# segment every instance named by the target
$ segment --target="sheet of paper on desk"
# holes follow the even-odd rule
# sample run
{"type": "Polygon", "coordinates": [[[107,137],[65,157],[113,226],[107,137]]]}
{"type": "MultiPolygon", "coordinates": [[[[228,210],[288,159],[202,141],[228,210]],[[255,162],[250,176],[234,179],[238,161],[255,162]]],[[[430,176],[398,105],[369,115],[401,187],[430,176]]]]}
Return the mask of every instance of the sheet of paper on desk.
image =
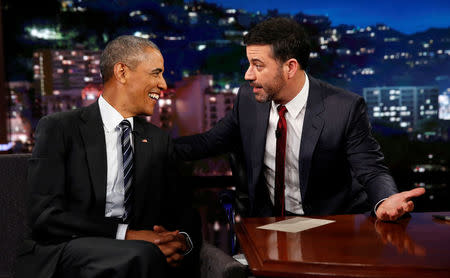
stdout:
{"type": "Polygon", "coordinates": [[[331,223],[335,222],[334,220],[314,219],[312,218],[300,217],[293,218],[277,222],[262,226],[256,228],[261,229],[280,231],[286,232],[295,233],[310,229],[331,223]]]}

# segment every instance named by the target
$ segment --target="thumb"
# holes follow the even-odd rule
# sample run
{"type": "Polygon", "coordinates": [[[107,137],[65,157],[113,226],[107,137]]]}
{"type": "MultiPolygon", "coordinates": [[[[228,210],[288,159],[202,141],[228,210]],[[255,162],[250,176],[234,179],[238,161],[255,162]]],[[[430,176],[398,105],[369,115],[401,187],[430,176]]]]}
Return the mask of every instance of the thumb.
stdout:
{"type": "Polygon", "coordinates": [[[154,231],[159,233],[163,232],[167,232],[167,230],[162,226],[158,225],[154,225],[153,229],[154,231]]]}

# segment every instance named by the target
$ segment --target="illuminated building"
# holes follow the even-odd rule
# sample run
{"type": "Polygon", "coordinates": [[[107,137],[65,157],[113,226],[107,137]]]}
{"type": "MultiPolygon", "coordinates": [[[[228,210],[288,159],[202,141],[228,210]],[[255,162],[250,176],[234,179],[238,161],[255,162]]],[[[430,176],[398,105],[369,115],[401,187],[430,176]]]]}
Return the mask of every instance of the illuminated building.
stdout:
{"type": "Polygon", "coordinates": [[[205,90],[211,86],[213,81],[212,75],[197,75],[195,76],[186,77],[182,80],[175,83],[176,97],[176,106],[177,116],[176,121],[178,128],[178,135],[181,136],[191,135],[205,131],[204,120],[204,112],[205,108],[204,101],[205,90]]]}
{"type": "Polygon", "coordinates": [[[390,123],[411,131],[417,128],[420,121],[427,119],[438,119],[438,113],[439,109],[438,100],[439,91],[437,87],[429,86],[414,87],[412,86],[400,86],[398,87],[375,87],[363,89],[363,95],[366,101],[368,108],[368,113],[371,120],[381,122],[390,123]]]}
{"type": "Polygon", "coordinates": [[[223,118],[228,111],[232,110],[234,101],[236,95],[230,91],[220,92],[219,93],[215,92],[210,89],[207,89],[204,96],[205,109],[204,110],[204,131],[208,130],[215,126],[218,121],[223,118]]]}
{"type": "Polygon", "coordinates": [[[213,88],[213,80],[211,75],[196,75],[185,78],[181,81],[176,83],[176,107],[178,135],[183,136],[199,133],[206,131],[213,127],[220,119],[224,117],[227,112],[232,109],[237,89],[231,90],[227,84],[225,89],[217,89],[213,88]]]}
{"type": "Polygon", "coordinates": [[[450,88],[448,88],[443,94],[439,95],[439,119],[444,120],[450,120],[450,88]]]}
{"type": "Polygon", "coordinates": [[[102,85],[98,85],[88,84],[81,92],[82,106],[87,106],[95,102],[102,93],[103,91],[103,87],[102,85]]]}
{"type": "Polygon", "coordinates": [[[56,112],[69,110],[77,108],[82,105],[82,92],[88,85],[96,87],[101,86],[102,82],[100,72],[100,51],[84,50],[41,50],[34,53],[33,58],[34,66],[33,64],[35,88],[42,97],[42,107],[44,115],[56,112]]]}
{"type": "Polygon", "coordinates": [[[32,120],[31,122],[32,114],[32,99],[30,98],[32,87],[31,83],[24,81],[18,81],[16,82],[9,82],[7,83],[9,91],[10,101],[9,111],[8,116],[8,141],[14,144],[20,142],[21,144],[29,142],[32,128],[32,120]]]}
{"type": "Polygon", "coordinates": [[[154,108],[153,116],[152,114],[151,119],[151,123],[152,123],[166,130],[171,131],[174,126],[174,122],[176,113],[176,93],[174,89],[169,89],[162,92],[158,101],[154,108]]]}

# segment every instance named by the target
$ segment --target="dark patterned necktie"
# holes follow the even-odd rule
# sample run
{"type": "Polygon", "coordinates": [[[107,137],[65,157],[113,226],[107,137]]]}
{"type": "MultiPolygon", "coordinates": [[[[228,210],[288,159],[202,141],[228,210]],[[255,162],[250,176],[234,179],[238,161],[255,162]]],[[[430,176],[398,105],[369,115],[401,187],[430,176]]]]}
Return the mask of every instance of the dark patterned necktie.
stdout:
{"type": "Polygon", "coordinates": [[[132,210],[133,196],[133,189],[132,185],[133,181],[134,163],[133,158],[133,152],[130,141],[131,125],[128,120],[123,120],[119,125],[122,131],[121,141],[122,145],[123,163],[124,187],[124,210],[123,219],[125,222],[129,222],[132,210]]]}
{"type": "Polygon", "coordinates": [[[276,134],[277,141],[276,142],[276,156],[275,179],[275,185],[274,210],[275,216],[285,216],[285,162],[286,146],[287,126],[285,116],[287,110],[284,105],[280,105],[277,107],[279,118],[277,125],[276,134]]]}

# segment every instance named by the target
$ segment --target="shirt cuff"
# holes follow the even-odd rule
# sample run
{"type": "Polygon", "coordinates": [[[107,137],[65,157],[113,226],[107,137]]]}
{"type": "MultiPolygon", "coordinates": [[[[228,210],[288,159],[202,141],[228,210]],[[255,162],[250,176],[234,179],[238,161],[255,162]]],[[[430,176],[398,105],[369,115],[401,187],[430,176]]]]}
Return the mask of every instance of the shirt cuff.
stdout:
{"type": "Polygon", "coordinates": [[[116,235],[116,239],[120,240],[124,240],[125,238],[128,226],[128,224],[118,224],[117,232],[116,235]]]}
{"type": "Polygon", "coordinates": [[[376,217],[376,212],[380,204],[388,198],[384,198],[382,199],[376,204],[374,208],[374,213],[376,217]]]}
{"type": "Polygon", "coordinates": [[[186,241],[187,249],[183,255],[184,256],[185,256],[190,253],[193,249],[193,247],[194,247],[191,239],[189,235],[185,232],[178,232],[183,235],[184,235],[186,241]]]}

